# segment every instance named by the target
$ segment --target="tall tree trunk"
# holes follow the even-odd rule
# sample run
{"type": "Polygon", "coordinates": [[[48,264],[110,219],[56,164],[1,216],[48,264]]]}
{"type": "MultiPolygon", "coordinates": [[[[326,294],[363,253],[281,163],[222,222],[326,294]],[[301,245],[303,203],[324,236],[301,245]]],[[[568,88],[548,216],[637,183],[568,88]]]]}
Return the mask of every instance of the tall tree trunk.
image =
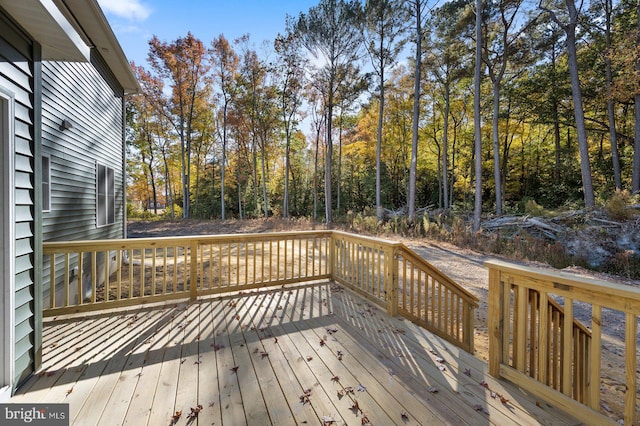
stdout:
{"type": "Polygon", "coordinates": [[[605,34],[606,50],[605,55],[607,98],[607,111],[608,115],[610,139],[615,185],[617,190],[622,190],[621,172],[618,148],[616,126],[614,100],[611,93],[612,79],[612,65],[610,56],[611,50],[611,17],[613,10],[612,0],[604,0],[605,10],[605,26],[606,24],[605,34]]]}
{"type": "Polygon", "coordinates": [[[476,0],[476,14],[475,33],[476,39],[474,85],[474,138],[475,174],[475,197],[474,212],[473,231],[477,233],[480,229],[480,223],[482,211],[482,151],[481,128],[481,118],[480,114],[481,110],[480,98],[481,94],[482,52],[482,0],[476,0]]]}
{"type": "Polygon", "coordinates": [[[332,132],[333,110],[334,95],[335,75],[332,70],[330,73],[326,123],[327,133],[326,146],[327,146],[325,162],[325,220],[327,224],[332,223],[332,152],[332,132]]]}
{"type": "MultiPolygon", "coordinates": [[[[380,86],[379,107],[379,113],[377,129],[376,158],[376,216],[378,220],[382,220],[381,184],[381,154],[382,138],[384,106],[384,68],[381,64],[380,69],[380,78],[379,82],[380,86]]],[[[384,62],[382,58],[380,62],[384,62]]]]}
{"type": "Polygon", "coordinates": [[[266,182],[267,181],[266,168],[265,149],[266,141],[263,139],[261,150],[261,160],[262,180],[262,184],[264,215],[265,218],[268,218],[269,212],[268,200],[266,182]]]}
{"type": "Polygon", "coordinates": [[[285,132],[285,137],[286,141],[285,152],[285,180],[284,184],[283,205],[283,218],[288,218],[289,214],[289,187],[290,165],[290,127],[287,121],[285,132]]]}
{"type": "Polygon", "coordinates": [[[223,109],[223,142],[222,151],[221,174],[221,219],[225,221],[225,180],[226,158],[227,136],[227,112],[228,104],[226,100],[223,109]]]}
{"type": "Polygon", "coordinates": [[[317,220],[318,193],[318,179],[319,165],[318,167],[319,159],[319,148],[320,134],[321,130],[319,125],[316,130],[316,141],[315,154],[314,171],[313,194],[313,215],[314,221],[317,220]]]}
{"type": "Polygon", "coordinates": [[[500,81],[496,80],[493,84],[493,106],[492,129],[493,154],[494,162],[494,171],[496,207],[496,214],[501,217],[502,214],[502,191],[501,178],[500,155],[499,127],[500,97],[500,90],[501,86],[500,81]]]}
{"type": "Polygon", "coordinates": [[[444,113],[443,135],[442,148],[442,159],[443,193],[443,207],[446,211],[449,207],[449,192],[448,183],[449,179],[448,172],[448,130],[449,124],[450,102],[450,85],[448,81],[448,75],[446,78],[444,97],[445,104],[444,113]]]}
{"type": "Polygon", "coordinates": [[[343,109],[341,105],[341,108],[339,122],[339,135],[338,159],[337,182],[336,188],[337,192],[337,197],[336,210],[339,216],[341,208],[341,198],[342,176],[342,147],[343,125],[343,109]]]}
{"type": "Polygon", "coordinates": [[[561,177],[561,138],[559,114],[558,92],[556,74],[556,42],[554,38],[552,46],[551,67],[552,65],[552,79],[551,88],[552,92],[551,96],[553,125],[554,131],[554,141],[555,163],[554,172],[555,180],[555,184],[558,185],[561,177]]]}
{"type": "MultiPolygon", "coordinates": [[[[640,93],[636,93],[634,98],[635,106],[634,144],[634,152],[632,168],[632,193],[636,193],[640,192],[640,93]]],[[[637,24],[637,45],[640,45],[640,0],[639,0],[637,4],[638,23],[637,24]]],[[[640,74],[640,54],[636,59],[636,72],[640,74]]]]}
{"type": "Polygon", "coordinates": [[[578,14],[573,0],[566,0],[566,4],[568,9],[570,19],[570,23],[564,26],[567,37],[567,48],[569,64],[569,68],[574,106],[581,170],[583,185],[585,207],[589,208],[594,207],[595,203],[591,171],[588,148],[588,144],[582,100],[582,95],[578,72],[578,65],[576,47],[576,36],[575,32],[578,18],[578,14]]]}
{"type": "Polygon", "coordinates": [[[416,198],[417,165],[418,145],[419,117],[420,113],[421,75],[422,27],[421,19],[422,9],[420,0],[415,0],[415,38],[416,49],[415,56],[414,96],[413,112],[412,135],[412,144],[409,182],[408,219],[415,222],[416,198]]]}

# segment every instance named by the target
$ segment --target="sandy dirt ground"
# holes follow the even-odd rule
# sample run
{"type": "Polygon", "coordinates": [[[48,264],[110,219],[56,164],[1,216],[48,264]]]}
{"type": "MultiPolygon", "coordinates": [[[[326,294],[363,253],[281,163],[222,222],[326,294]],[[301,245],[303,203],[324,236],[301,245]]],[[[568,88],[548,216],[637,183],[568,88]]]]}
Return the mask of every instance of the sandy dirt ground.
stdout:
{"type": "MultiPolygon", "coordinates": [[[[401,240],[455,281],[466,288],[479,299],[479,306],[476,310],[475,319],[475,355],[484,361],[488,360],[487,314],[488,274],[483,262],[491,259],[510,260],[461,248],[450,244],[425,240],[409,240],[385,235],[387,239],[401,240]]],[[[272,232],[287,230],[325,229],[322,224],[314,224],[304,220],[285,221],[273,219],[272,220],[182,221],[131,221],[128,226],[128,238],[135,238],[175,235],[197,235],[272,232]]],[[[601,397],[601,411],[616,420],[622,419],[625,389],[624,315],[616,311],[603,310],[603,336],[601,397]]],[[[578,268],[569,268],[564,271],[587,277],[595,278],[640,287],[640,281],[631,281],[578,268]]],[[[578,319],[582,319],[586,325],[590,325],[590,306],[576,303],[574,307],[574,314],[578,319]]],[[[515,262],[531,266],[552,269],[546,265],[521,262],[515,262]]],[[[637,401],[636,410],[640,413],[640,391],[636,389],[637,401]]],[[[640,380],[640,358],[636,374],[640,380]]],[[[640,334],[636,343],[640,347],[640,334]]]]}

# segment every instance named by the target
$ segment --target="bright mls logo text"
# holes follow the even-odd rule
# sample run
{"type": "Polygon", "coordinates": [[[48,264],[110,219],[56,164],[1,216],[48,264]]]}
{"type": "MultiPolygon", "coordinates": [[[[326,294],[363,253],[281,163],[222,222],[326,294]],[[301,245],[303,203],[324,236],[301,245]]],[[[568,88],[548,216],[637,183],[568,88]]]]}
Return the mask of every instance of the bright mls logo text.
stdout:
{"type": "Polygon", "coordinates": [[[1,404],[2,410],[0,411],[3,415],[2,424],[11,425],[25,424],[44,425],[50,426],[57,425],[67,425],[69,408],[68,404],[1,404]]]}

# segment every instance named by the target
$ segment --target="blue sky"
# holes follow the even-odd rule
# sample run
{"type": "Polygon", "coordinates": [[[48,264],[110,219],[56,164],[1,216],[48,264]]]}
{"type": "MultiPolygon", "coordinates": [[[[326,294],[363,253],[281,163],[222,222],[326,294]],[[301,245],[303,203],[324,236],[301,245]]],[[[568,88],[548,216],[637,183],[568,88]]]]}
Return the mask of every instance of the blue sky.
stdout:
{"type": "Polygon", "coordinates": [[[171,41],[186,35],[189,30],[207,45],[222,32],[230,41],[246,33],[250,34],[252,42],[258,50],[264,40],[272,41],[278,33],[285,31],[285,18],[287,14],[296,16],[301,12],[307,12],[310,7],[317,4],[319,0],[98,0],[128,59],[145,66],[148,50],[148,41],[154,34],[164,41],[171,41]]]}

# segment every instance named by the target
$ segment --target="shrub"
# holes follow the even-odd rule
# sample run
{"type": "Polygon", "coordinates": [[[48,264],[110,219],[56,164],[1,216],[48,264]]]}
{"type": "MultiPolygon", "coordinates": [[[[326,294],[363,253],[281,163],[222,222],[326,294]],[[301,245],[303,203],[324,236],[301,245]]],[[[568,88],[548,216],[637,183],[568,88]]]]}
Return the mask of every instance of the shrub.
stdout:
{"type": "Polygon", "coordinates": [[[542,216],[544,213],[544,208],[540,205],[534,200],[532,199],[528,199],[525,204],[524,209],[525,213],[532,216],[542,216]]]}
{"type": "Polygon", "coordinates": [[[622,191],[616,190],[616,191],[607,202],[605,208],[610,217],[617,220],[626,220],[630,219],[633,215],[633,210],[627,207],[630,204],[631,198],[630,194],[626,190],[622,191]]]}

